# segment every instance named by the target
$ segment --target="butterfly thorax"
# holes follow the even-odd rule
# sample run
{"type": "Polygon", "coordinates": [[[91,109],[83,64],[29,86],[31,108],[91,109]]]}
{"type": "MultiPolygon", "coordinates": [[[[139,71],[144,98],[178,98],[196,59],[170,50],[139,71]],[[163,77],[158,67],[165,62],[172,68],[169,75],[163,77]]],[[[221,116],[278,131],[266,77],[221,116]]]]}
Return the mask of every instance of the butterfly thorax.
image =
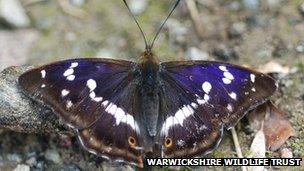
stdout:
{"type": "Polygon", "coordinates": [[[141,56],[139,60],[139,63],[142,74],[143,81],[142,83],[146,85],[144,86],[152,87],[156,86],[157,75],[159,66],[159,62],[155,57],[151,50],[146,50],[141,56]]]}
{"type": "Polygon", "coordinates": [[[154,57],[153,53],[149,50],[146,50],[141,56],[139,62],[139,64],[141,72],[141,85],[144,91],[149,94],[154,92],[158,85],[158,76],[159,64],[158,60],[154,57]]]}
{"type": "MultiPolygon", "coordinates": [[[[147,131],[147,135],[146,137],[151,140],[147,140],[147,142],[153,142],[154,137],[156,136],[157,130],[157,123],[159,115],[159,84],[158,80],[159,64],[158,60],[154,57],[153,53],[149,50],[148,50],[144,52],[140,58],[139,64],[141,72],[141,79],[140,94],[139,94],[141,101],[140,99],[140,104],[143,122],[144,124],[145,122],[145,128],[147,131]]],[[[146,144],[145,147],[149,146],[151,149],[154,144],[146,144]]]]}

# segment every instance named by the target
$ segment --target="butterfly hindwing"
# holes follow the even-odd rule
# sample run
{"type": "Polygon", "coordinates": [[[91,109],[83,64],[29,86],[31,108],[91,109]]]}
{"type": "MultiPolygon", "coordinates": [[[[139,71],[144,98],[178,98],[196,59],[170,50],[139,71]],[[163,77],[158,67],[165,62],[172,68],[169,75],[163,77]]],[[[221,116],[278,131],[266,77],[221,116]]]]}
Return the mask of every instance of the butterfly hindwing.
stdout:
{"type": "Polygon", "coordinates": [[[79,139],[82,145],[89,151],[104,157],[119,161],[124,160],[133,163],[137,165],[141,165],[140,157],[142,153],[140,131],[138,125],[138,106],[135,100],[130,100],[130,97],[137,96],[136,79],[138,78],[137,73],[138,68],[136,64],[128,61],[104,59],[92,59],[74,59],[58,62],[40,67],[29,71],[20,76],[19,82],[23,89],[34,99],[42,102],[52,109],[70,126],[77,130],[79,139]]]}
{"type": "Polygon", "coordinates": [[[226,63],[208,61],[187,61],[185,62],[172,62],[162,63],[160,68],[161,90],[161,100],[160,114],[163,115],[164,122],[161,128],[160,135],[161,139],[164,143],[164,155],[171,157],[184,157],[195,156],[213,150],[221,140],[222,127],[229,128],[235,125],[245,114],[249,110],[263,102],[276,90],[276,82],[267,75],[238,66],[226,63]],[[172,144],[166,144],[166,140],[172,140],[172,144]]]}
{"type": "Polygon", "coordinates": [[[189,92],[179,85],[166,74],[161,75],[163,82],[160,94],[160,114],[162,117],[163,122],[161,124],[159,135],[160,144],[163,144],[164,148],[164,152],[163,157],[191,157],[199,154],[202,155],[215,148],[219,142],[223,131],[222,126],[217,124],[219,120],[218,118],[212,118],[206,113],[213,111],[211,106],[199,107],[197,103],[192,101],[196,96],[190,92],[189,92]]]}

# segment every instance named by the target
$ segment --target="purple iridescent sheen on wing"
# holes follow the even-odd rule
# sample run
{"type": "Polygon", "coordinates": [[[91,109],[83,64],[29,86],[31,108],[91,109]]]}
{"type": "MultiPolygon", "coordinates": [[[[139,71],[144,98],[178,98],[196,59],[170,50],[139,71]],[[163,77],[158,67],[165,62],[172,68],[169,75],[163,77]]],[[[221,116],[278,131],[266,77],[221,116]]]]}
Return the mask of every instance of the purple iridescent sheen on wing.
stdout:
{"type": "Polygon", "coordinates": [[[231,128],[245,115],[247,111],[264,102],[269,96],[273,94],[276,89],[276,82],[270,77],[264,74],[242,67],[226,63],[208,61],[187,61],[183,62],[174,62],[162,63],[160,69],[161,87],[161,97],[162,101],[160,109],[161,115],[166,117],[161,129],[160,139],[166,140],[167,136],[176,141],[173,147],[165,149],[165,155],[171,157],[180,157],[195,156],[212,150],[216,147],[220,140],[220,131],[222,127],[231,128]],[[187,135],[183,137],[179,135],[187,135]]]}

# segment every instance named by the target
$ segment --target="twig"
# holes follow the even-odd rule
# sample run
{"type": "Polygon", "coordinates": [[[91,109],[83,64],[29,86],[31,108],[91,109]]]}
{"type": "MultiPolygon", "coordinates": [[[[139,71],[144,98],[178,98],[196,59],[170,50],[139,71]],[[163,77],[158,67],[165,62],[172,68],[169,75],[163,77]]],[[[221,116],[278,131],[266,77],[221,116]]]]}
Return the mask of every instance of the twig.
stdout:
{"type": "Polygon", "coordinates": [[[186,2],[188,9],[190,13],[191,18],[194,25],[195,29],[197,33],[200,38],[204,38],[204,26],[203,26],[201,21],[200,20],[199,13],[198,11],[194,0],[187,0],[184,2],[186,2]]]}
{"type": "MultiPolygon", "coordinates": [[[[232,135],[234,144],[235,146],[238,158],[243,158],[243,156],[240,145],[238,139],[237,134],[234,127],[232,127],[231,130],[232,135]]],[[[247,168],[244,166],[242,166],[242,171],[247,171],[247,168]]]]}
{"type": "Polygon", "coordinates": [[[57,132],[66,131],[62,123],[60,123],[58,117],[50,110],[35,102],[25,95],[22,91],[18,84],[18,78],[22,73],[31,68],[32,67],[10,67],[0,72],[0,128],[6,128],[15,131],[27,133],[36,133],[57,132]]]}

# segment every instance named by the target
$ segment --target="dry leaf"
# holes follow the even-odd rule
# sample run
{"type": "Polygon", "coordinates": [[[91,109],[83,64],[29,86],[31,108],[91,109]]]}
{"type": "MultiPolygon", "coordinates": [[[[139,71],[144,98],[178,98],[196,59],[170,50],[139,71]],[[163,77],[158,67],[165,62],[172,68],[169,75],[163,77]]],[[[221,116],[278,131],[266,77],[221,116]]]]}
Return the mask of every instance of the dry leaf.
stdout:
{"type": "Polygon", "coordinates": [[[274,151],[280,148],[290,136],[294,136],[295,132],[289,121],[286,117],[286,114],[282,111],[276,107],[269,101],[264,104],[259,106],[259,107],[248,115],[248,118],[251,125],[255,130],[259,130],[261,127],[262,122],[264,123],[263,130],[266,140],[266,149],[272,151],[274,151]]]}
{"type": "MultiPolygon", "coordinates": [[[[265,158],[266,148],[266,144],[264,132],[262,127],[256,134],[251,145],[250,150],[250,155],[249,153],[248,158],[265,158]]],[[[252,171],[262,171],[264,170],[264,166],[252,166],[247,168],[249,169],[247,170],[252,171]]]]}
{"type": "Polygon", "coordinates": [[[264,158],[265,157],[266,149],[266,143],[265,136],[263,130],[264,129],[262,129],[258,131],[255,136],[251,145],[250,150],[250,155],[248,157],[260,158],[264,158]]]}
{"type": "Polygon", "coordinates": [[[290,70],[288,67],[284,67],[280,64],[274,61],[271,61],[259,67],[258,70],[259,71],[263,73],[278,73],[287,74],[291,71],[290,70]]]}

